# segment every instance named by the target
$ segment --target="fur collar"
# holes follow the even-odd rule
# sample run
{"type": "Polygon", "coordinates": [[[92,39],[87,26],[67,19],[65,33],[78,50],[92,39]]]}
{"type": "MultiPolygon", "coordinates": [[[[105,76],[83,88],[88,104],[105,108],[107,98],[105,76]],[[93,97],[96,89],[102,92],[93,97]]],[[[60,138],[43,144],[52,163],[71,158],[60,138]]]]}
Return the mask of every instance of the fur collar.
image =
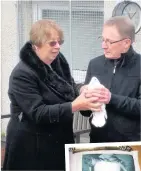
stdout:
{"type": "Polygon", "coordinates": [[[59,53],[57,57],[51,64],[52,70],[49,66],[42,62],[33,50],[32,48],[32,44],[29,42],[27,42],[23,47],[20,52],[20,59],[25,63],[33,70],[37,73],[41,80],[43,80],[50,89],[55,93],[63,98],[65,98],[66,101],[71,101],[75,98],[77,94],[76,90],[74,90],[74,84],[70,71],[69,66],[64,56],[60,53],[59,53]]]}

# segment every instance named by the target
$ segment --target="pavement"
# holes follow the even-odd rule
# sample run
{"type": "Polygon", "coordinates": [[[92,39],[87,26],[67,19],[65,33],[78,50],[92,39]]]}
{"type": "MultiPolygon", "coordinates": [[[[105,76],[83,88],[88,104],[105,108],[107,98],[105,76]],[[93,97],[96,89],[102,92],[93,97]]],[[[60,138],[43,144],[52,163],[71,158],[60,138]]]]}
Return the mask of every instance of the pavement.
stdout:
{"type": "Polygon", "coordinates": [[[86,134],[81,134],[80,139],[80,143],[89,143],[89,133],[84,133],[86,134]]]}

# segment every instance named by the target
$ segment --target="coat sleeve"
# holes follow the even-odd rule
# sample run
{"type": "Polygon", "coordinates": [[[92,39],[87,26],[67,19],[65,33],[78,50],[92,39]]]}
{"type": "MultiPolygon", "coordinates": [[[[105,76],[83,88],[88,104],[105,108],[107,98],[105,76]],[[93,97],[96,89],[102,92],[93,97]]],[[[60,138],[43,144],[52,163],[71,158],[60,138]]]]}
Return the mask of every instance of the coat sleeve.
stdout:
{"type": "MultiPolygon", "coordinates": [[[[88,84],[91,79],[91,62],[90,60],[88,67],[85,80],[85,84],[84,82],[85,85],[88,84]]],[[[80,111],[81,114],[86,117],[90,117],[90,116],[92,112],[93,111],[87,110],[89,111],[80,111]]]]}
{"type": "Polygon", "coordinates": [[[10,80],[10,85],[12,94],[14,97],[16,101],[16,102],[21,109],[24,114],[31,120],[38,124],[43,123],[48,123],[67,122],[69,119],[70,121],[73,117],[72,113],[71,102],[67,102],[62,104],[57,104],[51,105],[45,104],[39,90],[37,79],[33,74],[30,74],[23,71],[23,72],[18,70],[17,72],[14,72],[13,76],[10,80]]]}
{"type": "Polygon", "coordinates": [[[88,66],[85,80],[85,84],[88,84],[90,81],[92,77],[91,70],[91,63],[93,62],[90,61],[88,66]]]}
{"type": "Polygon", "coordinates": [[[109,105],[112,105],[114,108],[115,109],[118,111],[123,113],[124,115],[125,113],[125,116],[131,115],[135,115],[139,117],[140,117],[141,111],[141,79],[140,82],[138,91],[138,95],[137,98],[132,98],[125,96],[114,94],[111,95],[111,99],[109,105]]]}

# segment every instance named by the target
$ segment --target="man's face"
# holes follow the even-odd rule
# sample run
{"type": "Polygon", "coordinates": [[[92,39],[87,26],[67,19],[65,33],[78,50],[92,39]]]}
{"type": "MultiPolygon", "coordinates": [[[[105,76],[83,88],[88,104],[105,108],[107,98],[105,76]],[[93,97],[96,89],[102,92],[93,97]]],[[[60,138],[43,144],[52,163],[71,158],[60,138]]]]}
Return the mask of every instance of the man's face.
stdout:
{"type": "Polygon", "coordinates": [[[128,42],[130,45],[130,39],[124,38],[126,37],[121,37],[116,27],[114,26],[106,26],[106,24],[103,28],[102,37],[102,49],[103,47],[105,57],[111,59],[116,59],[120,58],[121,54],[121,53],[125,53],[126,49],[127,45],[128,47],[128,42]]]}
{"type": "Polygon", "coordinates": [[[94,168],[94,171],[120,171],[120,164],[119,163],[109,162],[104,161],[100,161],[98,162],[97,162],[94,168]]]}

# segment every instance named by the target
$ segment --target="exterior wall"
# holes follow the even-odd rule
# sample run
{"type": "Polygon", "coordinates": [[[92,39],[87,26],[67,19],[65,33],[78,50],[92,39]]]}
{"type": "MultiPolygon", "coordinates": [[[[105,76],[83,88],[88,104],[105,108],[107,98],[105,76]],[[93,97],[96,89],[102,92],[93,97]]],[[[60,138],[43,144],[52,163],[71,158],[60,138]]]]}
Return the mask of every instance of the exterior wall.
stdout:
{"type": "MultiPolygon", "coordinates": [[[[32,5],[31,1],[18,1],[20,2],[14,1],[2,1],[1,6],[1,31],[2,35],[1,40],[2,40],[1,44],[2,48],[1,59],[2,67],[1,72],[2,70],[1,79],[2,83],[1,88],[1,113],[2,115],[11,113],[10,112],[10,103],[7,92],[8,92],[8,87],[9,77],[14,66],[18,63],[19,59],[19,50],[26,41],[29,40],[29,32],[32,22],[32,5]]],[[[7,125],[7,123],[9,119],[3,119],[2,122],[2,131],[5,132],[7,125]]]]}
{"type": "MultiPolygon", "coordinates": [[[[110,1],[112,0],[108,1],[106,0],[104,3],[104,20],[106,21],[108,19],[112,16],[112,12],[117,3],[121,2],[121,0],[114,0],[110,1]]],[[[134,49],[139,53],[141,53],[141,30],[136,34],[135,43],[133,45],[134,49]]],[[[134,2],[137,2],[141,7],[141,1],[137,0],[134,0],[134,2]]]]}
{"type": "Polygon", "coordinates": [[[19,40],[19,49],[23,46],[25,42],[29,40],[29,32],[33,21],[32,17],[33,19],[32,5],[32,1],[30,0],[26,1],[22,1],[22,0],[18,2],[17,1],[18,9],[18,21],[17,19],[18,24],[19,32],[18,30],[19,36],[18,34],[19,40]]]}
{"type": "MultiPolygon", "coordinates": [[[[1,46],[1,88],[1,114],[9,114],[10,111],[9,102],[7,91],[8,91],[8,83],[10,74],[13,68],[17,62],[17,39],[17,13],[16,2],[14,1],[2,1],[1,4],[1,46]]],[[[5,129],[6,125],[5,123],[7,119],[3,119],[5,120],[2,120],[2,130],[5,129]]]]}

